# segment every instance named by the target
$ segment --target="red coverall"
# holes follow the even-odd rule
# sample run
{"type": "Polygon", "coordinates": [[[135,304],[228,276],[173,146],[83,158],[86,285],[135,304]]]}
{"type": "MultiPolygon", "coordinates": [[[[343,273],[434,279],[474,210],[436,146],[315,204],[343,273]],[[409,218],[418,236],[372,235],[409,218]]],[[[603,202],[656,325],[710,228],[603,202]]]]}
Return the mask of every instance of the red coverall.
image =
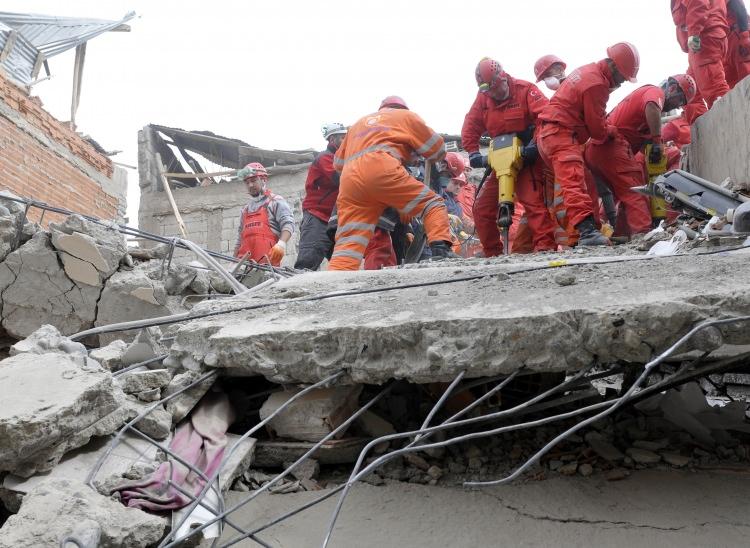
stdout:
{"type": "Polygon", "coordinates": [[[330,217],[338,195],[338,174],[333,167],[334,149],[330,143],[326,150],[318,155],[310,166],[305,184],[305,197],[302,203],[303,210],[307,211],[322,221],[327,223],[330,217]]]}
{"type": "Polygon", "coordinates": [[[334,252],[328,266],[329,270],[358,270],[379,218],[386,207],[395,207],[404,218],[422,214],[428,243],[440,241],[451,242],[451,236],[444,201],[421,182],[410,176],[402,164],[416,154],[433,161],[443,154],[444,139],[428,127],[418,115],[408,110],[384,108],[357,121],[349,130],[334,159],[334,165],[341,173],[340,189],[337,201],[338,223],[334,252]]]}
{"type": "Polygon", "coordinates": [[[587,186],[582,144],[591,138],[593,143],[602,143],[609,137],[606,119],[606,104],[610,94],[610,89],[616,86],[606,60],[579,67],[567,77],[539,116],[541,127],[537,132],[540,152],[545,161],[553,168],[556,180],[560,186],[569,225],[576,226],[588,216],[596,217],[592,196],[596,194],[587,186]]]}
{"type": "MultiPolygon", "coordinates": [[[[649,202],[647,197],[630,190],[633,187],[645,184],[643,176],[643,164],[634,157],[651,138],[661,139],[661,135],[652,136],[646,120],[645,110],[648,103],[654,103],[661,110],[664,104],[664,93],[661,88],[651,85],[645,85],[635,90],[616,106],[607,119],[607,123],[617,128],[616,136],[601,144],[589,143],[586,148],[585,159],[593,173],[607,182],[621,206],[621,210],[624,214],[626,224],[617,223],[619,227],[626,226],[630,235],[650,232],[652,225],[649,202]]],[[[623,235],[616,230],[615,235],[623,235]]]]}
{"type": "Polygon", "coordinates": [[[730,89],[734,88],[736,84],[750,74],[750,52],[742,52],[740,49],[740,43],[743,34],[748,34],[748,22],[744,25],[740,25],[735,14],[731,9],[727,9],[727,22],[729,27],[729,31],[727,43],[727,53],[725,61],[725,72],[727,83],[730,89]]]}
{"type": "Polygon", "coordinates": [[[662,127],[662,137],[664,142],[673,141],[676,147],[681,148],[685,145],[690,144],[691,140],[691,127],[685,117],[685,112],[683,115],[670,121],[662,127]]]}
{"type": "MultiPolygon", "coordinates": [[[[533,83],[508,77],[510,93],[506,100],[498,102],[485,93],[479,93],[465,118],[462,130],[462,145],[469,154],[479,151],[479,140],[485,132],[494,137],[504,134],[523,132],[536,123],[538,115],[549,101],[533,83]]],[[[529,227],[533,233],[534,251],[555,250],[554,225],[544,202],[543,164],[538,160],[534,165],[521,168],[515,186],[515,193],[526,212],[529,227]]],[[[501,255],[503,251],[497,222],[499,191],[497,179],[493,171],[478,194],[474,206],[474,218],[477,232],[486,257],[501,255]]]]}
{"type": "Polygon", "coordinates": [[[728,30],[726,0],[671,0],[671,5],[673,20],[677,28],[677,38],[683,50],[688,53],[689,64],[698,88],[710,109],[716,99],[726,94],[729,90],[724,69],[724,63],[727,53],[727,38],[728,30]],[[694,52],[687,47],[687,39],[691,36],[700,36],[701,48],[698,52],[694,52]]]}

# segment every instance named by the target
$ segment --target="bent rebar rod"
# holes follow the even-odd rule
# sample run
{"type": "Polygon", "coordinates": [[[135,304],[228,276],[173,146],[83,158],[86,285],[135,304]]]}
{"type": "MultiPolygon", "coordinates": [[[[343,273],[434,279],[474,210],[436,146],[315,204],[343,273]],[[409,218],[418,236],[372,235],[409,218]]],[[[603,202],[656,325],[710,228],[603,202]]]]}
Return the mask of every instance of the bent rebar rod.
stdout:
{"type": "Polygon", "coordinates": [[[119,376],[125,373],[141,367],[146,366],[166,358],[169,354],[163,354],[141,362],[133,364],[122,369],[116,371],[112,373],[112,376],[115,377],[119,376]]]}
{"type": "MultiPolygon", "coordinates": [[[[432,419],[453,391],[456,386],[463,378],[466,372],[464,369],[457,375],[444,392],[430,411],[422,424],[420,430],[428,427],[432,419]]],[[[421,437],[418,435],[414,439],[415,442],[421,437]]]]}
{"type": "Polygon", "coordinates": [[[464,486],[471,487],[499,485],[511,482],[518,477],[558,443],[567,437],[584,427],[612,413],[618,408],[629,401],[643,381],[650,375],[651,371],[694,335],[705,328],[729,323],[742,322],[750,320],[750,316],[742,316],[740,317],[709,321],[703,323],[693,328],[665,351],[645,365],[644,370],[638,378],[613,406],[575,425],[557,436],[544,446],[513,473],[504,478],[487,482],[465,482],[464,486]]]}
{"type": "MultiPolygon", "coordinates": [[[[389,384],[374,397],[352,415],[334,430],[326,435],[323,439],[318,442],[282,472],[247,497],[225,512],[225,514],[231,513],[248,503],[280,481],[295,469],[299,464],[305,460],[321,446],[327,441],[334,437],[340,432],[346,430],[350,424],[391,391],[395,384],[389,384]]],[[[224,548],[235,544],[247,536],[256,533],[251,533],[243,532],[243,536],[231,539],[226,543],[220,546],[224,548]]]]}
{"type": "Polygon", "coordinates": [[[213,376],[217,375],[217,371],[213,370],[203,375],[193,382],[166,397],[152,404],[121,428],[115,436],[106,452],[99,457],[91,471],[86,478],[85,483],[94,489],[92,482],[98,472],[106,459],[110,456],[115,447],[119,444],[124,433],[143,418],[160,405],[167,402],[181,394],[187,390],[213,376]]]}
{"type": "MultiPolygon", "coordinates": [[[[212,474],[210,483],[212,483],[217,479],[222,467],[238,447],[243,442],[255,432],[296,401],[311,391],[326,385],[344,375],[345,371],[341,370],[312,385],[296,393],[264,419],[260,421],[238,439],[236,441],[229,451],[224,454],[221,464],[213,475],[212,474]]],[[[169,544],[172,539],[174,532],[182,526],[191,512],[195,509],[197,503],[192,503],[179,523],[176,524],[173,529],[162,541],[158,547],[171,546],[175,543],[169,544]]],[[[215,518],[192,531],[191,534],[203,529],[221,518],[215,518]]],[[[211,485],[206,483],[198,497],[199,499],[203,498],[211,485]]]]}
{"type": "MultiPolygon", "coordinates": [[[[441,441],[419,446],[408,446],[384,455],[375,460],[346,483],[347,487],[352,485],[386,462],[401,455],[417,451],[449,446],[454,444],[525,428],[530,428],[565,419],[610,405],[619,400],[604,401],[580,409],[533,421],[500,427],[485,431],[471,433],[441,441]]],[[[332,519],[322,546],[327,547],[333,532],[338,512],[332,519]]]]}

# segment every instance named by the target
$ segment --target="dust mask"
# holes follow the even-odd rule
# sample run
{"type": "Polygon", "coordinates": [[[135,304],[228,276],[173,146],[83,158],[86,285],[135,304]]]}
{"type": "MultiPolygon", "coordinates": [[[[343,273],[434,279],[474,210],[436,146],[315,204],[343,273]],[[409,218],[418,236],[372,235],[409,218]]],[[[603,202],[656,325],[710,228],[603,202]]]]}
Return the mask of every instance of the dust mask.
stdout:
{"type": "Polygon", "coordinates": [[[553,76],[549,76],[551,77],[547,77],[543,80],[546,86],[549,90],[556,91],[560,86],[560,81],[557,77],[553,76]]]}

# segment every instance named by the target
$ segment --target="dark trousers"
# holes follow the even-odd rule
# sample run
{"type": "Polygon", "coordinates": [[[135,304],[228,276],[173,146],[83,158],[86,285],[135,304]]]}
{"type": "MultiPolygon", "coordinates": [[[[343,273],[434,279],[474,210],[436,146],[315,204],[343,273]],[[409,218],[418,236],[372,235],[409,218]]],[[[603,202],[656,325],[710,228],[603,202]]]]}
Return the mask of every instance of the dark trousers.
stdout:
{"type": "Polygon", "coordinates": [[[333,250],[334,242],[327,234],[327,223],[321,220],[307,211],[303,211],[303,217],[300,228],[299,251],[294,268],[301,269],[317,270],[320,266],[324,258],[330,258],[333,250]]]}

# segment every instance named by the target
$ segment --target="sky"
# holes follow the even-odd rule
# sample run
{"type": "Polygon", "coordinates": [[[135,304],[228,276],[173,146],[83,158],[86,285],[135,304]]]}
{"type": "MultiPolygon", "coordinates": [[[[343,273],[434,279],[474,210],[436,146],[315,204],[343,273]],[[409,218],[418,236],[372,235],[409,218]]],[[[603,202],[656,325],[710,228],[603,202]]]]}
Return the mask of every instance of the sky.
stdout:
{"type": "MultiPolygon", "coordinates": [[[[383,96],[398,94],[436,131],[457,134],[477,92],[473,71],[484,55],[497,59],[511,76],[533,81],[533,63],[541,56],[552,52],[568,62],[568,70],[606,57],[606,47],[621,40],[635,44],[642,55],[638,84],[625,84],[611,96],[610,108],[643,83],[659,84],[668,75],[685,71],[688,59],[677,44],[668,0],[466,0],[451,2],[436,0],[381,0],[377,2],[288,0],[274,2],[206,0],[3,0],[3,11],[113,19],[135,10],[130,33],[106,33],[88,43],[77,124],[78,130],[94,137],[106,150],[122,150],[112,160],[137,166],[137,130],[150,123],[196,130],[207,130],[260,147],[290,150],[325,147],[320,128],[326,122],[350,123],[376,109],[383,96]]],[[[69,120],[74,53],[70,52],[50,59],[52,78],[34,86],[31,94],[40,96],[46,109],[60,120],[69,120]]],[[[138,172],[129,169],[128,214],[131,226],[137,224],[138,172]]]]}

